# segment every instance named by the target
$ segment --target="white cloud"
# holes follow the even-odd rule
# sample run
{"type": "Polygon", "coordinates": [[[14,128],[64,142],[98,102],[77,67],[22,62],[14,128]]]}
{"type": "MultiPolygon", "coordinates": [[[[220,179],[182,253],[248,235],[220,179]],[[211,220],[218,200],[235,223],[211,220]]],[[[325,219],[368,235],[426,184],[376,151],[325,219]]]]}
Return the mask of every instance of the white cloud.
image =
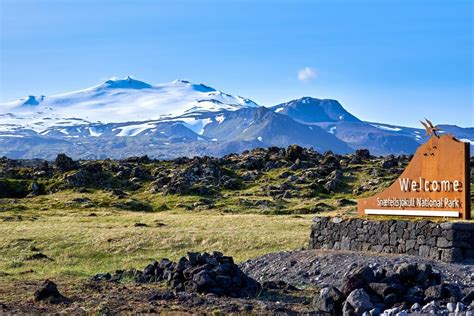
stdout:
{"type": "Polygon", "coordinates": [[[311,81],[315,79],[317,77],[317,73],[315,69],[308,67],[306,67],[298,71],[298,79],[301,81],[306,83],[311,81]]]}

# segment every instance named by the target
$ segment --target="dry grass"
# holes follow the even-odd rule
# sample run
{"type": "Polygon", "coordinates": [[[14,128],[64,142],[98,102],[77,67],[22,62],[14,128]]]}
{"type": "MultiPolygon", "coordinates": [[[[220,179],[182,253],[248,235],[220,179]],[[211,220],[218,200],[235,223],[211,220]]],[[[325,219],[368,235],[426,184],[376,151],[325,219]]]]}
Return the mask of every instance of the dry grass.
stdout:
{"type": "Polygon", "coordinates": [[[151,260],[165,257],[176,259],[190,251],[208,251],[219,250],[235,257],[238,262],[271,252],[277,251],[297,249],[306,245],[309,235],[312,215],[297,216],[293,215],[283,216],[248,214],[227,214],[216,211],[193,212],[181,210],[152,213],[125,211],[102,207],[83,208],[79,207],[61,207],[66,199],[73,198],[76,194],[59,193],[52,196],[28,199],[28,210],[0,212],[0,279],[9,280],[52,278],[85,278],[97,273],[132,267],[142,268],[151,260]],[[30,256],[40,252],[52,259],[31,260],[30,256]],[[144,223],[148,227],[135,227],[135,223],[144,223]]]}

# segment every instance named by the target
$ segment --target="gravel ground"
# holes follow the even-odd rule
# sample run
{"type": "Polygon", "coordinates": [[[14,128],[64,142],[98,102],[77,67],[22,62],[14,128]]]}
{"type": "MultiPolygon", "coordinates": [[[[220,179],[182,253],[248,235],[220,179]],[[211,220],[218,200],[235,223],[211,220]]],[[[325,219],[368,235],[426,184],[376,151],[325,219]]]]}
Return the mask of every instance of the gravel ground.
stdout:
{"type": "Polygon", "coordinates": [[[283,252],[268,254],[258,258],[249,260],[239,265],[243,271],[258,281],[277,281],[281,280],[295,286],[313,286],[322,287],[326,285],[340,286],[344,276],[358,266],[364,266],[368,265],[389,270],[402,263],[424,263],[433,265],[433,270],[441,273],[443,281],[457,284],[463,287],[472,287],[474,283],[474,263],[458,264],[438,262],[413,256],[399,255],[380,255],[355,252],[350,252],[314,250],[283,252]]]}

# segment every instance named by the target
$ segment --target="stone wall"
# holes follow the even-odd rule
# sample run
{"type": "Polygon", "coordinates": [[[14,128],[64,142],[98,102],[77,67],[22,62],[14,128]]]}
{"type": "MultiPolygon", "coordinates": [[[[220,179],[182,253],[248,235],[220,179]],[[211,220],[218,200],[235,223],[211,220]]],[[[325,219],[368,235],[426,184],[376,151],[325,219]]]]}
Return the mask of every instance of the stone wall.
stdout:
{"type": "Polygon", "coordinates": [[[418,221],[396,220],[387,220],[383,221],[359,219],[343,219],[339,217],[316,217],[313,221],[309,245],[309,249],[325,249],[359,251],[381,253],[404,254],[412,255],[449,262],[461,262],[465,260],[474,260],[474,222],[448,222],[436,223],[426,220],[418,221]]]}

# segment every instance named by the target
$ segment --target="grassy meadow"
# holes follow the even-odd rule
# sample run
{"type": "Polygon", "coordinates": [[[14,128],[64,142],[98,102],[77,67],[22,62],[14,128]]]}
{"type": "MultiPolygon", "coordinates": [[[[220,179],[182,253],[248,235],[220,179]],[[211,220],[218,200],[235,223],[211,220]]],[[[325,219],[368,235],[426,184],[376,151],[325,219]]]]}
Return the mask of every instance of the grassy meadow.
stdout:
{"type": "Polygon", "coordinates": [[[97,273],[126,268],[142,268],[151,260],[165,257],[177,259],[188,251],[208,251],[219,250],[235,257],[236,260],[241,261],[271,252],[296,249],[305,246],[309,237],[309,229],[313,215],[276,215],[228,213],[216,210],[206,210],[197,212],[182,210],[151,212],[130,211],[98,206],[67,206],[67,201],[78,197],[91,196],[91,201],[97,198],[94,194],[81,194],[70,192],[62,192],[49,196],[35,197],[22,202],[23,207],[0,213],[0,278],[6,280],[53,278],[85,278],[97,273]],[[38,256],[40,252],[45,258],[38,256]]]}

